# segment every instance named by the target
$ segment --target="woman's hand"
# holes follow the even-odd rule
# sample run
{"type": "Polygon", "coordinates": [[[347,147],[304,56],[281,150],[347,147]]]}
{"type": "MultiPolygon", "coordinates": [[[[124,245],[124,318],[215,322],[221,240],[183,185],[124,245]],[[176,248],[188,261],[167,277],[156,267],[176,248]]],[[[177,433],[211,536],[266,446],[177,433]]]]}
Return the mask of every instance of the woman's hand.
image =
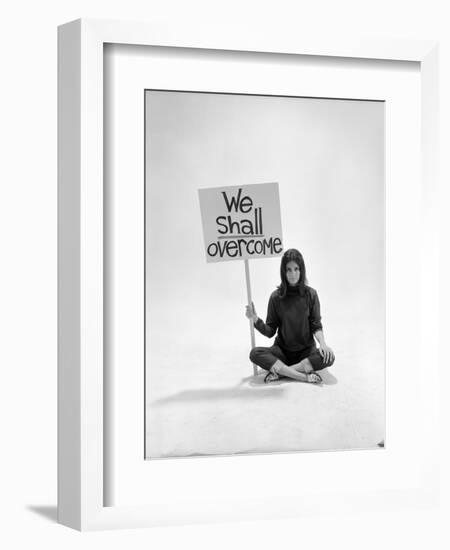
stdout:
{"type": "Polygon", "coordinates": [[[319,352],[321,355],[323,359],[325,365],[331,365],[334,361],[335,356],[333,351],[327,344],[323,343],[319,345],[319,352]]]}
{"type": "Polygon", "coordinates": [[[253,322],[253,323],[257,321],[258,317],[256,313],[255,307],[253,301],[251,304],[246,306],[246,317],[253,322]]]}

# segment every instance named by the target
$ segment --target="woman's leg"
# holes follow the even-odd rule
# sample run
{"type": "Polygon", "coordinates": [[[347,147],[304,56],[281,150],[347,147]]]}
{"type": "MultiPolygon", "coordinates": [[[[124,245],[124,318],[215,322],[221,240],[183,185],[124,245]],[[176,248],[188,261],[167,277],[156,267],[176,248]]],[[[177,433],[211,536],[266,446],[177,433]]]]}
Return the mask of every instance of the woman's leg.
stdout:
{"type": "Polygon", "coordinates": [[[296,365],[288,366],[284,364],[280,361],[278,361],[273,365],[272,369],[276,374],[300,381],[305,382],[317,383],[321,381],[320,377],[314,373],[314,370],[306,358],[296,365]]]}
{"type": "Polygon", "coordinates": [[[282,350],[277,346],[275,345],[270,347],[256,347],[251,350],[249,358],[253,363],[257,365],[261,368],[265,370],[270,372],[274,364],[278,361],[285,363],[288,362],[282,350]]]}
{"type": "Polygon", "coordinates": [[[313,348],[308,356],[307,360],[312,367],[314,371],[319,371],[323,369],[331,366],[334,364],[335,358],[328,362],[325,362],[321,354],[320,353],[318,348],[313,348]]]}
{"type": "Polygon", "coordinates": [[[308,382],[308,375],[303,372],[299,371],[293,366],[288,366],[279,360],[277,360],[272,367],[272,371],[281,376],[291,378],[300,381],[304,382],[308,382]]]}
{"type": "Polygon", "coordinates": [[[317,382],[321,379],[315,379],[313,374],[314,370],[307,358],[292,366],[286,366],[288,361],[284,353],[277,345],[270,347],[256,347],[251,350],[250,355],[250,360],[263,369],[282,377],[286,377],[304,382],[317,382]]]}
{"type": "Polygon", "coordinates": [[[292,368],[301,373],[308,374],[312,373],[315,370],[312,365],[308,358],[306,358],[295,364],[288,368],[292,368]]]}
{"type": "Polygon", "coordinates": [[[313,348],[307,352],[307,357],[302,358],[299,362],[290,365],[290,368],[293,368],[298,371],[306,374],[310,374],[314,372],[318,371],[330,366],[334,364],[334,359],[329,362],[330,363],[325,363],[318,349],[317,348],[313,348]]]}

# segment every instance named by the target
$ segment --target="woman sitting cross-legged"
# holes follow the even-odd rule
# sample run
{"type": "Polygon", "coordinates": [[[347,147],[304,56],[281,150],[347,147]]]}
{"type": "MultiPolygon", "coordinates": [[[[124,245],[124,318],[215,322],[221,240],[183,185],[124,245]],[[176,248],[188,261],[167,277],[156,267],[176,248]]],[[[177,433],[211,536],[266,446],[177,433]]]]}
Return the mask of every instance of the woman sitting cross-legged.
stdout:
{"type": "Polygon", "coordinates": [[[325,341],[321,319],[319,298],[316,291],[307,285],[305,264],[301,253],[295,249],[289,249],[283,255],[280,268],[281,284],[270,296],[266,322],[258,317],[253,303],[246,307],[246,316],[253,321],[255,327],[260,333],[269,338],[277,334],[274,345],[270,347],[254,347],[250,353],[250,361],[268,372],[264,382],[276,381],[282,376],[304,382],[321,383],[323,379],[316,372],[333,364],[335,357],[332,350],[325,341]],[[315,339],[320,347],[316,347],[315,339]]]}

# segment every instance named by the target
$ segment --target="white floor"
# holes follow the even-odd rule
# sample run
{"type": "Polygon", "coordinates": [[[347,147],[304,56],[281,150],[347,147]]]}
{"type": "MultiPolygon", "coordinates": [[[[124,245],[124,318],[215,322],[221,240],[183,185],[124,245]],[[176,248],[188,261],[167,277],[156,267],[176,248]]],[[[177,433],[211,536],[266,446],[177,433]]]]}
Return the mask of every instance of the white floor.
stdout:
{"type": "Polygon", "coordinates": [[[264,371],[254,377],[250,363],[239,349],[221,360],[204,350],[196,356],[194,352],[187,354],[181,363],[174,366],[173,360],[159,360],[157,377],[149,366],[147,380],[147,432],[146,449],[148,458],[178,457],[204,455],[376,448],[378,443],[385,439],[384,386],[384,362],[359,354],[352,356],[335,349],[338,359],[333,367],[320,371],[324,383],[319,386],[284,379],[270,384],[263,384],[264,371]]]}

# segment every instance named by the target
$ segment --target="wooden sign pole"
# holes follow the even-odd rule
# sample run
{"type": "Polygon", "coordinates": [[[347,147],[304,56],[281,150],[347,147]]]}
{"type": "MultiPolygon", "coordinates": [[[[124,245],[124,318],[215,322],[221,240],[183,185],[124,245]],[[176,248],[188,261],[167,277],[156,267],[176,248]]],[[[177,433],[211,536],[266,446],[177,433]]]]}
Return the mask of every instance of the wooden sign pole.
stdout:
{"type": "MultiPolygon", "coordinates": [[[[251,290],[250,279],[249,267],[249,263],[248,259],[244,259],[245,269],[246,281],[247,293],[247,297],[248,305],[251,306],[252,302],[251,290]]],[[[249,319],[250,328],[251,344],[251,349],[255,348],[255,331],[253,321],[249,319]]],[[[255,377],[258,373],[258,369],[257,365],[253,364],[253,370],[255,377]]]]}

